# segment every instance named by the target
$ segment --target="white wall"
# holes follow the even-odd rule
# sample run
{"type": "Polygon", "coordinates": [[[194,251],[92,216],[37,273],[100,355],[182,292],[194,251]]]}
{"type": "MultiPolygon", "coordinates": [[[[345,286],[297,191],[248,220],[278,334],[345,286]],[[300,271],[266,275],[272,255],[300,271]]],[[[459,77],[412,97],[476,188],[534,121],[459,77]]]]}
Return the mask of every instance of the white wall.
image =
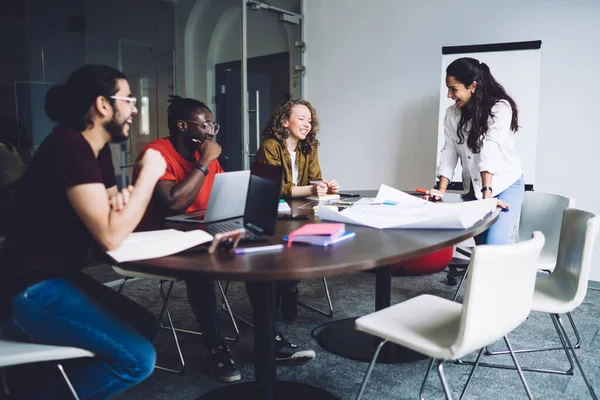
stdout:
{"type": "MultiPolygon", "coordinates": [[[[597,125],[600,63],[599,41],[600,37],[600,2],[596,0],[580,0],[576,2],[565,0],[506,0],[502,2],[487,0],[467,0],[459,2],[447,0],[379,0],[368,2],[356,0],[304,0],[306,51],[306,97],[318,108],[321,125],[321,165],[326,178],[335,178],[347,189],[375,189],[382,183],[409,189],[434,183],[435,171],[441,46],[536,40],[542,40],[542,63],[536,167],[536,190],[575,197],[577,207],[600,214],[600,190],[596,177],[599,138],[597,125]]],[[[591,279],[600,281],[600,246],[596,246],[591,279]]]]}

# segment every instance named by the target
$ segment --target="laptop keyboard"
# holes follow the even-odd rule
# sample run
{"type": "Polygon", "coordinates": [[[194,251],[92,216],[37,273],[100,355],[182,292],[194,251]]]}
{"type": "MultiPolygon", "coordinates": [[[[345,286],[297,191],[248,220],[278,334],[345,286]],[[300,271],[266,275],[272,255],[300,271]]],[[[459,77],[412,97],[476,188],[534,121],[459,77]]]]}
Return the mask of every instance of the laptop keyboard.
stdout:
{"type": "MultiPolygon", "coordinates": [[[[205,225],[205,230],[213,236],[218,233],[223,233],[243,228],[240,224],[233,222],[223,221],[225,222],[213,223],[205,225]]],[[[243,241],[257,241],[266,240],[268,236],[261,235],[257,235],[252,232],[245,230],[245,232],[241,239],[243,241]]]]}

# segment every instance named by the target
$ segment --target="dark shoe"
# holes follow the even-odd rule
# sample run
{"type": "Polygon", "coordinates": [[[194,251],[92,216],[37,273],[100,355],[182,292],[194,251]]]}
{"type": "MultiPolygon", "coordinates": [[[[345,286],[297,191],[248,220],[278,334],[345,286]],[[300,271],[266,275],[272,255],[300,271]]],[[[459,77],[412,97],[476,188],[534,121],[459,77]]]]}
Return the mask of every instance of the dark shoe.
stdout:
{"type": "Polygon", "coordinates": [[[289,292],[283,292],[281,299],[281,312],[285,319],[289,321],[294,321],[297,316],[297,307],[298,289],[296,286],[293,291],[289,292]]]}
{"type": "Polygon", "coordinates": [[[315,358],[315,354],[314,350],[308,349],[301,349],[298,345],[289,342],[278,332],[275,337],[275,358],[277,363],[281,365],[300,365],[308,363],[315,358]]]}
{"type": "Polygon", "coordinates": [[[208,358],[210,375],[217,380],[223,382],[233,382],[241,379],[241,374],[231,357],[228,346],[219,345],[209,350],[208,354],[208,358]]]}

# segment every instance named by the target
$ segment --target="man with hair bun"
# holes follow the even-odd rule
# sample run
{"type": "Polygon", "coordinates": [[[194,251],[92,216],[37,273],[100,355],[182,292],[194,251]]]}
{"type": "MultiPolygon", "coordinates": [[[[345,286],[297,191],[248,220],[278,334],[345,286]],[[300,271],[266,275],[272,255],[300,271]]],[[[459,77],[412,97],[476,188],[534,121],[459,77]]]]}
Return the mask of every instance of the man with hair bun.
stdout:
{"type": "MultiPolygon", "coordinates": [[[[139,223],[149,202],[156,183],[165,171],[166,163],[158,151],[148,151],[139,162],[141,167],[137,183],[118,192],[109,143],[127,140],[132,118],[138,111],[125,76],[119,71],[104,65],[86,65],[73,72],[65,84],[53,87],[46,95],[45,108],[47,115],[58,124],[38,148],[21,179],[0,259],[0,270],[4,286],[0,296],[0,312],[5,333],[16,339],[51,345],[72,346],[88,350],[96,354],[92,358],[65,360],[63,364],[79,398],[92,399],[109,398],[142,381],[153,372],[156,355],[152,342],[159,328],[156,319],[144,308],[81,272],[86,254],[93,239],[105,250],[115,250],[139,223]]],[[[28,385],[33,398],[66,398],[64,383],[47,381],[31,388],[31,381],[28,385]]]]}

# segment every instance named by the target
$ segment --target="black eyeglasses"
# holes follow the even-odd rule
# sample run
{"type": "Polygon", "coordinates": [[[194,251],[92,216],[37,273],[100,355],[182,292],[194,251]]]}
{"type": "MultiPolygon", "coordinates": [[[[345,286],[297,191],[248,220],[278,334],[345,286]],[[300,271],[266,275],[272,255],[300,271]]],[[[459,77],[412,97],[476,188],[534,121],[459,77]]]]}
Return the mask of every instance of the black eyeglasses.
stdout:
{"type": "Polygon", "coordinates": [[[217,134],[221,126],[217,123],[206,122],[202,123],[195,121],[190,120],[186,120],[186,122],[188,122],[193,123],[198,125],[202,128],[207,131],[213,131],[214,134],[217,134]]]}

